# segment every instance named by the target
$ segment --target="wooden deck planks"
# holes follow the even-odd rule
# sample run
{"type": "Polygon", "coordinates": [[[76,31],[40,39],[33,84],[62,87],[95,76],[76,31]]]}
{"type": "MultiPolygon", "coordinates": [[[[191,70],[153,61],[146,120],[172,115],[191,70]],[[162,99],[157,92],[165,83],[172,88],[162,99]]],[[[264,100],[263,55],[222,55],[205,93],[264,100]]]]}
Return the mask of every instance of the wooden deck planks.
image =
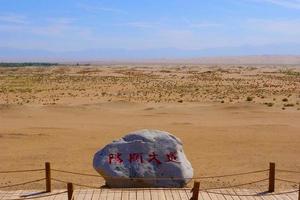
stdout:
{"type": "Polygon", "coordinates": [[[92,196],[91,200],[99,200],[100,195],[102,191],[102,189],[98,189],[100,190],[94,190],[94,192],[92,196]]]}
{"type": "Polygon", "coordinates": [[[224,192],[230,194],[231,194],[232,199],[235,200],[244,200],[240,198],[242,197],[236,196],[237,194],[235,190],[234,189],[230,189],[226,188],[225,190],[224,188],[224,192]]]}
{"type": "MultiPolygon", "coordinates": [[[[207,195],[210,200],[218,200],[216,194],[212,193],[209,193],[208,191],[207,195]]],[[[216,190],[211,190],[214,191],[216,190]]]]}
{"type": "MultiPolygon", "coordinates": [[[[191,192],[185,189],[179,190],[181,189],[78,189],[74,191],[74,196],[75,200],[189,200],[191,197],[191,192]]],[[[199,200],[298,200],[298,192],[293,193],[277,195],[266,193],[260,188],[259,188],[249,190],[245,189],[224,189],[212,190],[209,192],[200,191],[199,196],[199,200]],[[240,194],[251,195],[255,196],[235,196],[240,194]],[[221,193],[225,194],[215,194],[211,192],[221,193]],[[257,196],[254,194],[258,194],[257,196]]],[[[40,198],[36,198],[34,199],[47,200],[67,200],[67,193],[44,197],[44,195],[49,195],[49,193],[41,193],[40,191],[26,190],[18,190],[14,191],[0,191],[0,200],[5,200],[22,198],[22,196],[27,198],[34,197],[42,197],[40,198]]],[[[60,193],[66,190],[55,190],[51,194],[60,193]]]]}
{"type": "MultiPolygon", "coordinates": [[[[233,197],[229,195],[222,195],[225,200],[233,200],[233,197]]],[[[227,190],[223,189],[216,189],[218,190],[214,190],[219,193],[223,193],[226,194],[227,192],[227,190]]]]}
{"type": "Polygon", "coordinates": [[[129,200],[129,191],[125,189],[122,190],[122,195],[121,200],[129,200]]]}
{"type": "Polygon", "coordinates": [[[290,193],[286,195],[291,199],[289,200],[293,200],[296,199],[297,200],[298,199],[298,195],[300,195],[300,192],[296,192],[294,193],[290,193]]]}
{"type": "MultiPolygon", "coordinates": [[[[226,195],[220,194],[217,195],[218,200],[227,200],[225,196],[226,195]]],[[[219,190],[215,190],[216,192],[221,193],[223,193],[219,190]]],[[[233,198],[229,199],[232,200],[232,199],[233,198]]]]}
{"type": "Polygon", "coordinates": [[[115,195],[115,190],[111,189],[110,188],[107,192],[107,200],[113,200],[115,195]]]}
{"type": "Polygon", "coordinates": [[[18,191],[10,191],[8,192],[1,198],[0,199],[12,199],[19,198],[19,197],[22,193],[24,191],[20,190],[16,190],[18,191]]]}
{"type": "MultiPolygon", "coordinates": [[[[242,189],[239,191],[243,194],[248,195],[252,195],[256,193],[254,192],[250,193],[250,191],[246,189],[242,189]]],[[[248,196],[247,199],[250,200],[261,200],[260,197],[254,196],[248,196]]]]}
{"type": "Polygon", "coordinates": [[[210,195],[208,194],[210,193],[200,191],[199,198],[202,197],[203,200],[212,200],[210,195]]]}
{"type": "Polygon", "coordinates": [[[178,190],[180,197],[182,200],[189,200],[190,199],[186,193],[186,191],[184,190],[178,190]]]}
{"type": "Polygon", "coordinates": [[[154,191],[155,190],[150,190],[151,200],[159,200],[159,196],[158,192],[154,191]]]}
{"type": "Polygon", "coordinates": [[[78,193],[76,194],[75,194],[74,198],[75,196],[76,200],[84,200],[86,192],[86,191],[82,189],[78,189],[78,193]]]}
{"type": "Polygon", "coordinates": [[[114,195],[114,196],[112,200],[121,200],[122,198],[122,189],[113,189],[114,195]]]}
{"type": "Polygon", "coordinates": [[[101,189],[101,192],[99,196],[99,200],[107,200],[108,193],[108,189],[101,189]]]}
{"type": "Polygon", "coordinates": [[[144,199],[144,194],[142,189],[138,189],[140,190],[137,190],[137,194],[135,195],[137,195],[137,199],[144,199]]]}
{"type": "MultiPolygon", "coordinates": [[[[245,189],[236,189],[235,191],[236,195],[244,194],[245,195],[257,195],[258,193],[258,192],[253,190],[252,188],[251,190],[245,189]]],[[[246,200],[263,200],[260,197],[256,198],[258,196],[242,196],[241,199],[246,200]]]]}
{"type": "Polygon", "coordinates": [[[166,200],[175,200],[173,197],[171,190],[166,189],[165,191],[164,189],[164,192],[166,200]]]}
{"type": "Polygon", "coordinates": [[[11,194],[11,191],[3,191],[2,193],[1,191],[0,199],[3,200],[4,199],[8,199],[11,194]]]}
{"type": "Polygon", "coordinates": [[[130,191],[129,189],[129,200],[137,200],[136,196],[137,198],[137,192],[135,190],[131,189],[130,191]]]}
{"type": "MultiPolygon", "coordinates": [[[[167,200],[166,196],[165,191],[164,189],[158,189],[160,190],[156,190],[159,198],[159,200],[167,200]]],[[[154,191],[155,193],[155,190],[154,191]]]]}
{"type": "Polygon", "coordinates": [[[181,200],[181,197],[179,193],[178,189],[172,189],[174,190],[170,190],[172,194],[173,200],[181,200]]]}
{"type": "Polygon", "coordinates": [[[145,189],[143,191],[144,196],[144,200],[151,200],[151,196],[150,191],[151,190],[145,189]]]}
{"type": "MultiPolygon", "coordinates": [[[[66,193],[65,193],[55,196],[56,197],[52,200],[67,200],[68,198],[68,194],[66,193]]],[[[60,190],[62,191],[57,191],[59,192],[66,191],[64,190],[60,190]]],[[[44,200],[44,198],[40,198],[40,200],[44,200]]]]}

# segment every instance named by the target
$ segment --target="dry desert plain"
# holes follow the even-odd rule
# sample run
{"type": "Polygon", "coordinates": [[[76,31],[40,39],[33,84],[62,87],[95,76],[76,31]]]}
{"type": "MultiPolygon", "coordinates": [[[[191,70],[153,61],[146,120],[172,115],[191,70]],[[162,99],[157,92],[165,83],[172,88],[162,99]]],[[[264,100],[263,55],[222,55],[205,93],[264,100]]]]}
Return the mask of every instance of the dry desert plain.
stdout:
{"type": "MultiPolygon", "coordinates": [[[[169,131],[178,137],[183,141],[185,153],[194,167],[195,177],[236,173],[263,169],[267,169],[270,161],[276,162],[278,168],[300,171],[300,66],[264,65],[260,66],[232,65],[186,65],[174,64],[162,65],[125,65],[73,67],[68,66],[42,67],[0,68],[0,171],[39,168],[43,168],[45,160],[51,162],[53,168],[95,174],[92,163],[94,153],[108,143],[131,131],[147,128],[169,131]]],[[[253,175],[222,179],[202,180],[203,185],[224,185],[241,183],[266,178],[266,172],[253,175]]],[[[0,186],[16,183],[37,178],[44,177],[44,172],[34,172],[21,174],[0,174],[0,186]]],[[[76,176],[53,172],[51,176],[69,181],[97,186],[105,182],[100,178],[76,176]]],[[[300,181],[300,174],[276,173],[282,178],[288,178],[295,181],[300,181]]],[[[43,182],[29,187],[43,187],[43,182]]],[[[56,182],[54,187],[65,187],[56,182]]]]}

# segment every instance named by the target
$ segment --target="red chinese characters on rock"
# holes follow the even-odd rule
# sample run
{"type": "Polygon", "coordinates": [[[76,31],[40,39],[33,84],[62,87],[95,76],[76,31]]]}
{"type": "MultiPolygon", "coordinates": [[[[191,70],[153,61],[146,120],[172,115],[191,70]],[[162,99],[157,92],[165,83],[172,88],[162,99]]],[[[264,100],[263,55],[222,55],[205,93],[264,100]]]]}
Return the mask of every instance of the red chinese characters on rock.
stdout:
{"type": "MultiPolygon", "coordinates": [[[[131,163],[144,163],[143,154],[144,153],[129,153],[128,157],[128,161],[131,163]]],[[[121,157],[122,154],[120,153],[117,153],[113,154],[109,154],[108,159],[109,164],[121,164],[123,163],[123,159],[121,157]]],[[[148,154],[148,159],[146,160],[150,163],[154,163],[158,165],[162,164],[162,162],[163,161],[159,160],[158,154],[154,153],[156,152],[152,152],[148,154]]],[[[178,160],[177,152],[170,152],[166,154],[165,155],[166,159],[165,162],[174,162],[179,163],[178,160]]]]}
{"type": "Polygon", "coordinates": [[[177,152],[171,152],[168,154],[166,154],[167,160],[166,162],[178,162],[177,159],[178,159],[177,154],[177,152]]]}
{"type": "Polygon", "coordinates": [[[110,164],[112,164],[113,161],[118,164],[123,163],[123,159],[122,161],[121,156],[122,154],[121,153],[117,153],[115,154],[109,154],[109,159],[108,157],[109,163],[110,164]]]}
{"type": "Polygon", "coordinates": [[[157,159],[157,156],[159,155],[155,154],[155,152],[153,152],[150,154],[149,155],[148,163],[149,162],[155,161],[157,165],[158,164],[161,164],[161,161],[157,159]]]}
{"type": "Polygon", "coordinates": [[[143,158],[142,153],[130,153],[129,156],[129,161],[130,163],[134,162],[138,162],[143,163],[143,158]]]}

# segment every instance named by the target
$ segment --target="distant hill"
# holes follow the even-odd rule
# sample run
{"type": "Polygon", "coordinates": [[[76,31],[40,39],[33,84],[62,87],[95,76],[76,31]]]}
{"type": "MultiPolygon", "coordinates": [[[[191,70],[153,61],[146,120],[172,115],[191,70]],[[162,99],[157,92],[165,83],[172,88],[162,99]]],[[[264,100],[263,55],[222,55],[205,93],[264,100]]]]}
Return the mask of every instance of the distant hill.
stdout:
{"type": "Polygon", "coordinates": [[[245,46],[233,47],[214,48],[198,50],[187,50],[172,48],[149,49],[139,50],[117,49],[110,49],[106,48],[102,49],[92,49],[76,51],[50,51],[34,49],[19,49],[0,47],[0,62],[47,62],[98,63],[150,63],[189,63],[212,64],[300,64],[300,44],[286,44],[284,45],[245,46]]]}
{"type": "Polygon", "coordinates": [[[87,63],[96,65],[105,64],[206,64],[210,65],[219,64],[233,64],[237,65],[241,64],[258,65],[279,65],[277,64],[286,65],[300,65],[300,56],[286,55],[255,55],[251,56],[229,56],[217,57],[219,56],[213,57],[203,57],[183,59],[126,59],[114,60],[84,61],[80,64],[85,64],[87,63]]]}
{"type": "Polygon", "coordinates": [[[280,55],[258,55],[254,56],[238,56],[218,57],[207,57],[199,58],[187,59],[177,60],[177,62],[192,63],[213,64],[281,64],[300,65],[300,54],[299,56],[295,56],[289,55],[291,56],[285,55],[286,56],[280,55]]]}

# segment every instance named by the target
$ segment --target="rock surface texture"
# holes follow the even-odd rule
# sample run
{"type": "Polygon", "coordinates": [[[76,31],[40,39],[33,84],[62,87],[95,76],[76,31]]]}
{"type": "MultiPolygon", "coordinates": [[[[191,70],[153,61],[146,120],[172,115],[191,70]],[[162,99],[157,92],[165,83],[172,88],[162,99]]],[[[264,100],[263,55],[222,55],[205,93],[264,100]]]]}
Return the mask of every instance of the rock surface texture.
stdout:
{"type": "Polygon", "coordinates": [[[193,176],[193,169],[186,157],[183,150],[182,143],[178,138],[167,132],[155,130],[142,130],[130,133],[122,138],[107,145],[102,149],[97,152],[94,156],[93,165],[96,171],[105,178],[107,187],[183,187],[190,181],[193,176]]]}

